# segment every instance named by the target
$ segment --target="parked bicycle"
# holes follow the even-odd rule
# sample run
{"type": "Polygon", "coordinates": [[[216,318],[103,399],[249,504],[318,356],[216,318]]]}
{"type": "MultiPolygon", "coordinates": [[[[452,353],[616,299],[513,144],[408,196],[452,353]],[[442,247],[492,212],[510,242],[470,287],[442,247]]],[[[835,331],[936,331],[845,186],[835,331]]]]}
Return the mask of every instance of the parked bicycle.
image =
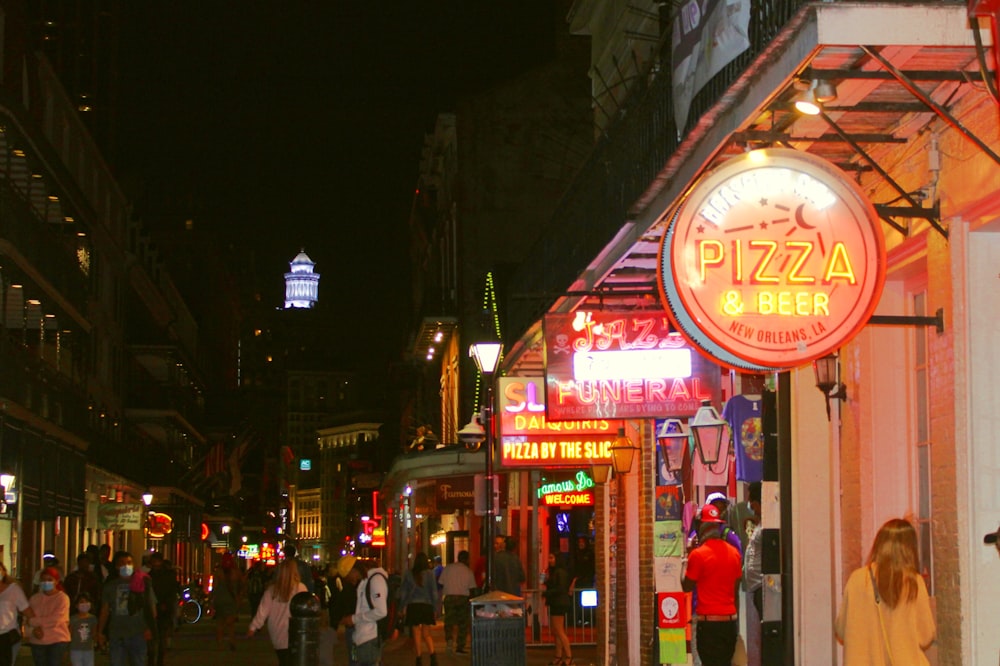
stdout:
{"type": "Polygon", "coordinates": [[[182,589],[179,604],[178,618],[185,624],[195,624],[204,616],[212,616],[212,611],[207,596],[200,586],[193,587],[189,586],[182,589]]]}

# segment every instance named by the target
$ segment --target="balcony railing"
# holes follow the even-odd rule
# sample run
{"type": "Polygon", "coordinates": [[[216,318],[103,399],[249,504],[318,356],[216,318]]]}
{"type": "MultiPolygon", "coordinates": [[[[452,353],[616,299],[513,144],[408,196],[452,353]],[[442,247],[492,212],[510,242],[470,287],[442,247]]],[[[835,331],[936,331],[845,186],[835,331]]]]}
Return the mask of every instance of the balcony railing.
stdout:
{"type": "Polygon", "coordinates": [[[67,302],[84,312],[87,296],[87,279],[79,268],[75,256],[64,242],[52,228],[33,214],[26,200],[4,177],[0,178],[0,239],[11,244],[37,274],[44,276],[47,282],[53,286],[67,302]]]}
{"type": "MultiPolygon", "coordinates": [[[[517,271],[510,284],[507,307],[509,330],[518,338],[547,311],[554,299],[532,297],[528,295],[558,293],[570,285],[621,229],[632,207],[650,187],[679,144],[672,99],[671,69],[668,49],[659,73],[643,88],[626,101],[617,121],[594,147],[587,161],[562,199],[540,239],[526,253],[523,270],[517,271]]],[[[802,6],[809,4],[803,0],[752,0],[749,31],[750,47],[710,80],[692,99],[687,123],[690,128],[715,105],[802,6]]]]}

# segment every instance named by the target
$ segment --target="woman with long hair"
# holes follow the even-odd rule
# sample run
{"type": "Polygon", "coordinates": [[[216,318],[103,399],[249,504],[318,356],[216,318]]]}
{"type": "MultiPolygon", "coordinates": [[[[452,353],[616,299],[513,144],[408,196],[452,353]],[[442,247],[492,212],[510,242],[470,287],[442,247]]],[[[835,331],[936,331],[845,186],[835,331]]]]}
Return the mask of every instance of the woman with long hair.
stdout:
{"type": "Polygon", "coordinates": [[[29,620],[30,630],[31,652],[35,666],[60,666],[70,644],[69,619],[69,599],[60,581],[60,572],[54,567],[47,567],[41,571],[39,579],[39,590],[28,599],[35,616],[29,620]]]}
{"type": "Polygon", "coordinates": [[[24,592],[17,580],[10,576],[6,567],[0,562],[0,666],[12,666],[20,649],[22,637],[20,629],[19,614],[30,619],[34,617],[34,613],[24,592]]]}
{"type": "Polygon", "coordinates": [[[435,611],[437,603],[437,582],[434,576],[429,558],[426,553],[420,552],[415,557],[413,567],[405,572],[400,590],[400,604],[404,609],[406,627],[411,627],[416,653],[416,665],[421,666],[423,646],[426,645],[430,660],[430,666],[437,666],[434,644],[430,629],[436,622],[435,611]]]}
{"type": "Polygon", "coordinates": [[[844,666],[915,666],[929,664],[924,652],[933,643],[936,631],[925,583],[920,573],[916,530],[908,520],[891,518],[878,530],[866,566],[855,570],[849,577],[835,625],[836,638],[844,644],[844,666]]]}
{"type": "Polygon", "coordinates": [[[572,654],[571,645],[565,627],[566,616],[570,613],[572,602],[570,587],[572,579],[567,564],[567,554],[560,552],[551,552],[548,558],[548,568],[546,573],[544,599],[546,604],[549,608],[550,625],[555,645],[555,659],[549,663],[554,666],[572,664],[572,654]]]}
{"type": "Polygon", "coordinates": [[[269,636],[278,658],[278,666],[292,666],[288,648],[288,630],[290,614],[289,602],[296,593],[308,591],[300,580],[297,563],[294,559],[286,559],[279,564],[273,581],[264,592],[256,613],[250,624],[247,636],[251,637],[266,624],[269,636]]]}

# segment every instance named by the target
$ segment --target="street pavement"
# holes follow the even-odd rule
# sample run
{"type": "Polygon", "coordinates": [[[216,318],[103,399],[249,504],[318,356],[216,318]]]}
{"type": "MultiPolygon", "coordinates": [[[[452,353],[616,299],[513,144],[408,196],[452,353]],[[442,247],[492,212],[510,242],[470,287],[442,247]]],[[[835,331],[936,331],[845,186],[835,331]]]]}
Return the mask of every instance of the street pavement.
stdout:
{"type": "MultiPolygon", "coordinates": [[[[210,618],[193,625],[183,625],[175,634],[171,648],[167,654],[165,666],[276,666],[277,660],[265,630],[251,638],[246,638],[246,630],[249,623],[246,614],[242,614],[238,623],[234,650],[216,644],[214,623],[210,618]]],[[[410,637],[402,636],[393,639],[386,644],[383,655],[383,666],[415,666],[415,652],[410,637]]],[[[432,629],[439,666],[496,666],[488,662],[473,664],[469,655],[449,654],[446,649],[442,625],[438,624],[432,629]]],[[[527,647],[525,666],[543,666],[553,660],[554,650],[553,646],[527,647]]],[[[578,646],[573,649],[574,657],[573,664],[581,666],[597,666],[596,651],[593,646],[578,646]]],[[[343,643],[343,632],[338,632],[338,642],[333,648],[334,666],[347,666],[346,649],[343,643]]],[[[21,666],[31,666],[30,648],[23,646],[17,662],[21,666]]],[[[110,662],[107,654],[96,654],[95,666],[109,666],[110,662]]],[[[424,653],[422,666],[429,666],[429,658],[424,653]]]]}

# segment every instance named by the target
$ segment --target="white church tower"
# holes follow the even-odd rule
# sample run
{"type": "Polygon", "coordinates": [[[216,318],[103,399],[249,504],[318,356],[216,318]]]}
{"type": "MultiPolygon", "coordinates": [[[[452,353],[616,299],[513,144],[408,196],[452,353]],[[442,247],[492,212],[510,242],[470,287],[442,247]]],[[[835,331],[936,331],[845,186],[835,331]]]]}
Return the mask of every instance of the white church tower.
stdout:
{"type": "Polygon", "coordinates": [[[285,274],[286,291],[285,298],[285,309],[300,308],[308,309],[315,307],[318,297],[318,286],[320,275],[313,270],[315,264],[305,252],[303,248],[300,252],[290,263],[290,272],[285,274]]]}

